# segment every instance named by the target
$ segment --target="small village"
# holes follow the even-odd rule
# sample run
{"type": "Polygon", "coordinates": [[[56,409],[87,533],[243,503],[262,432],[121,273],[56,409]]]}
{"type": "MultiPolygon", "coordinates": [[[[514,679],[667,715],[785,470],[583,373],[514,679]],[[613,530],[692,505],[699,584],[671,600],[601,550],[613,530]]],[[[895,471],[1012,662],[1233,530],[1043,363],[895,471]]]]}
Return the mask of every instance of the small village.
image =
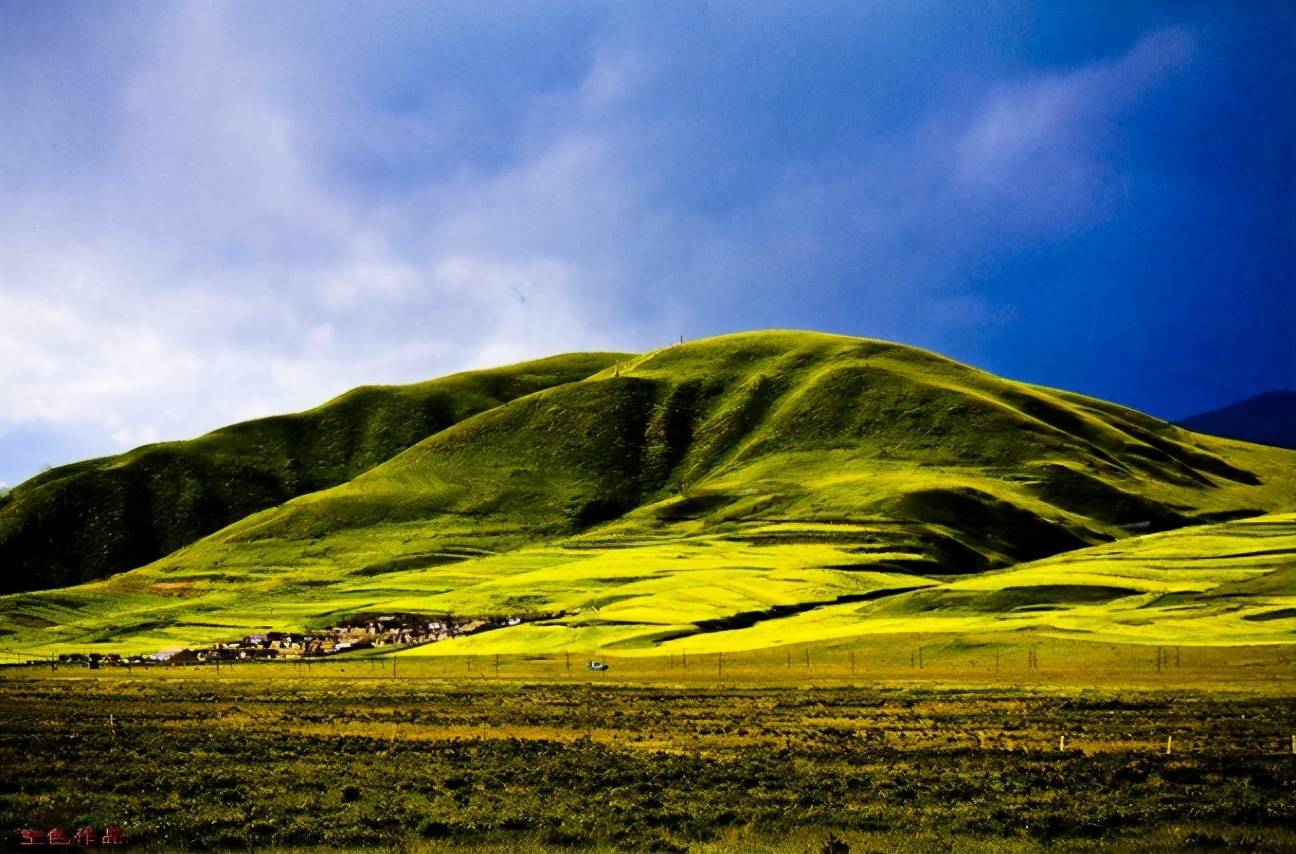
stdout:
{"type": "Polygon", "coordinates": [[[406,614],[357,617],[335,626],[303,632],[266,631],[247,635],[237,641],[221,643],[205,648],[173,648],[145,655],[124,657],[116,654],[74,653],[59,655],[59,663],[88,665],[93,670],[101,667],[198,664],[277,659],[308,659],[389,646],[416,646],[507,627],[539,619],[548,619],[559,615],[463,617],[445,616],[434,617],[406,614]]]}

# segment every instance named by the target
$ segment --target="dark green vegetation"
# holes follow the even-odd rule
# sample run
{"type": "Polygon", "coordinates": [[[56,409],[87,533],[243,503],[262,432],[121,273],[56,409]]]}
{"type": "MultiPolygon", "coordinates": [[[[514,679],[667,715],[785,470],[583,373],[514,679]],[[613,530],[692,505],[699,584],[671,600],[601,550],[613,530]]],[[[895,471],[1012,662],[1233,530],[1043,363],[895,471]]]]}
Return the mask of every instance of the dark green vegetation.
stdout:
{"type": "Polygon", "coordinates": [[[1273,391],[1257,395],[1219,409],[1189,417],[1178,422],[1181,426],[1194,431],[1287,448],[1296,448],[1296,391],[1273,391]]]}
{"type": "Polygon", "coordinates": [[[1296,712],[1290,699],[1092,692],[1065,696],[1008,689],[852,688],[763,689],[486,684],[394,680],[61,678],[5,678],[0,685],[0,824],[9,835],[20,826],[119,822],[135,842],[193,850],[327,845],[335,848],[512,845],[522,850],[613,845],[619,850],[811,851],[833,832],[859,851],[925,851],[990,845],[999,850],[1192,850],[1231,846],[1255,851],[1296,847],[1296,758],[1288,753],[1296,712]]]}
{"type": "Polygon", "coordinates": [[[469,417],[538,390],[579,380],[626,357],[622,354],[586,353],[562,356],[491,370],[468,372],[414,385],[358,388],[310,411],[240,423],[193,440],[150,445],[125,454],[54,468],[18,485],[0,504],[0,592],[67,586],[146,564],[246,516],[304,494],[340,484],[385,461],[423,439],[469,417]]]}

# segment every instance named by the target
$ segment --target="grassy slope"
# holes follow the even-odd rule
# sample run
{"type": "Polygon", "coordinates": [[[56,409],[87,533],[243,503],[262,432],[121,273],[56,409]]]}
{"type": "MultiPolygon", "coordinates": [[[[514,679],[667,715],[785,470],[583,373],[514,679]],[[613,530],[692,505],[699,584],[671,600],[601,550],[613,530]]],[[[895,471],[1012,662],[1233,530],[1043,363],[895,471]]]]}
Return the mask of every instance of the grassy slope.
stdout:
{"type": "Polygon", "coordinates": [[[124,454],[52,469],[21,484],[0,505],[0,592],[70,585],[140,566],[253,513],[303,494],[340,484],[450,425],[538,389],[582,379],[626,355],[583,352],[489,370],[467,372],[417,385],[357,388],[311,411],[250,421],[216,431],[193,440],[150,445],[124,454]]]}
{"type": "MultiPolygon", "coordinates": [[[[496,632],[467,642],[468,648],[645,648],[651,643],[721,649],[733,638],[757,638],[764,645],[812,639],[830,617],[847,628],[923,593],[828,605],[842,597],[880,596],[878,591],[969,582],[997,569],[1147,532],[1296,505],[1296,453],[1199,436],[1124,408],[1080,396],[1009,382],[923,351],[880,342],[808,333],[751,333],[708,340],[646,354],[590,377],[514,400],[442,431],[352,481],[250,517],[149,566],[95,585],[0,600],[0,624],[13,633],[1,643],[11,651],[105,648],[148,649],[227,638],[253,626],[302,627],[372,610],[477,613],[567,612],[560,622],[496,632]]],[[[419,652],[461,651],[451,643],[419,652]]]]}

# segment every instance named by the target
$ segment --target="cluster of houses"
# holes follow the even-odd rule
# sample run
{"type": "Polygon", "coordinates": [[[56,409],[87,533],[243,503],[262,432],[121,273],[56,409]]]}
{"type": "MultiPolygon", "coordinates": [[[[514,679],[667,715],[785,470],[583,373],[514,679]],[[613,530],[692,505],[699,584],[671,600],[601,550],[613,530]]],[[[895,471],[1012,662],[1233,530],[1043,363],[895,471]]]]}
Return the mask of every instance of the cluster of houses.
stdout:
{"type": "Polygon", "coordinates": [[[118,655],[84,654],[68,654],[59,656],[62,663],[85,663],[93,670],[103,666],[235,662],[261,659],[319,657],[377,647],[418,645],[520,624],[527,620],[522,617],[431,617],[411,615],[384,615],[356,618],[336,626],[299,633],[287,632],[265,632],[248,635],[239,640],[201,649],[177,648],[146,655],[127,658],[118,655]]]}

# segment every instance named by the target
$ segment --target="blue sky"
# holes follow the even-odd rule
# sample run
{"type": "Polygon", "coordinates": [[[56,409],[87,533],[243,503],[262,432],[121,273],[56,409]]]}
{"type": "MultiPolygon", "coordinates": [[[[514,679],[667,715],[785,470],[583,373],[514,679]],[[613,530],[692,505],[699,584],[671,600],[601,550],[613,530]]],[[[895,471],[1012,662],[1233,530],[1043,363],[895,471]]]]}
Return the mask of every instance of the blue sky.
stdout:
{"type": "Polygon", "coordinates": [[[839,3],[73,3],[0,0],[0,482],[15,483],[44,467],[162,439],[187,437],[242,418],[312,406],[359,383],[411,381],[563,350],[653,348],[675,339],[757,328],[810,328],[917,343],[1007,376],[1111,398],[1171,419],[1296,381],[1296,7],[1287,2],[839,3]]]}

